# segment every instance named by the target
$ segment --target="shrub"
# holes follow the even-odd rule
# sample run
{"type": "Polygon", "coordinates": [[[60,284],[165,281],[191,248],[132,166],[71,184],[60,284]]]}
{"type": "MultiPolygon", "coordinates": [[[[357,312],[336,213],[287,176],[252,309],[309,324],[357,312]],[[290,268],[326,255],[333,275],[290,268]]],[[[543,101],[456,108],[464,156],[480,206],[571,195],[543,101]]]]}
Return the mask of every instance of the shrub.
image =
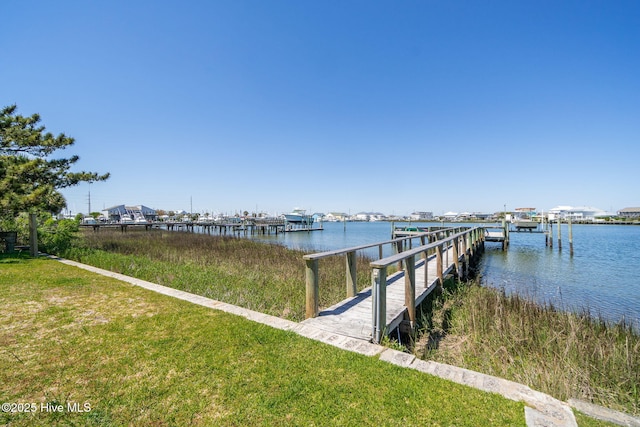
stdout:
{"type": "Polygon", "coordinates": [[[45,223],[38,229],[39,248],[41,251],[53,254],[59,254],[69,249],[77,237],[77,233],[79,229],[78,221],[70,219],[57,220],[50,218],[43,222],[45,223]]]}

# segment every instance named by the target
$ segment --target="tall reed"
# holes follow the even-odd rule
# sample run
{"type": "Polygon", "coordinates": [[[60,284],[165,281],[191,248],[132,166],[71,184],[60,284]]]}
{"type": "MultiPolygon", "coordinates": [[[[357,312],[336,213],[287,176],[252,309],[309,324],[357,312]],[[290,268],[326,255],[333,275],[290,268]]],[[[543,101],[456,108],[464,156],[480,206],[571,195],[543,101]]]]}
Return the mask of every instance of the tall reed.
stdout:
{"type": "MultiPolygon", "coordinates": [[[[118,272],[255,310],[297,321],[304,319],[305,305],[305,265],[302,251],[292,250],[278,244],[267,244],[246,239],[227,236],[216,236],[194,233],[158,230],[122,232],[104,229],[97,232],[86,231],[79,246],[66,252],[64,256],[118,272]]],[[[345,274],[345,261],[341,256],[321,260],[320,269],[320,306],[326,307],[346,298],[345,274]]],[[[359,257],[358,262],[358,282],[359,290],[369,285],[369,270],[367,258],[359,257]]]]}
{"type": "Polygon", "coordinates": [[[509,379],[550,394],[562,400],[578,398],[636,415],[640,414],[640,337],[632,326],[623,321],[614,325],[585,311],[574,313],[561,311],[549,304],[542,305],[516,295],[507,295],[498,290],[477,286],[467,286],[439,301],[430,331],[445,337],[436,344],[432,338],[430,347],[426,338],[416,350],[423,357],[509,379]]]}

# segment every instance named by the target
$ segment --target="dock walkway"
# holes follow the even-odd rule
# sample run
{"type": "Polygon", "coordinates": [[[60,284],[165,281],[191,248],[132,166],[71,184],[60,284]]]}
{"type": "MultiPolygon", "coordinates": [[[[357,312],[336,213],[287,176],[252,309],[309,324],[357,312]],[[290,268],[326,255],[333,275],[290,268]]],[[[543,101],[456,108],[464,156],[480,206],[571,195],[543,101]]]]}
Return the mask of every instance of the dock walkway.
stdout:
{"type": "Polygon", "coordinates": [[[416,325],[416,309],[428,295],[443,284],[445,276],[451,273],[458,277],[465,277],[472,257],[476,255],[484,243],[485,230],[481,227],[437,228],[425,232],[395,233],[392,240],[363,246],[314,254],[305,255],[306,269],[306,319],[303,323],[328,332],[377,343],[385,336],[397,329],[410,329],[416,325]],[[330,307],[319,311],[319,260],[332,256],[346,256],[346,299],[330,307]],[[356,251],[378,246],[379,259],[370,262],[371,286],[357,293],[356,288],[356,251]],[[396,254],[382,258],[383,245],[392,245],[396,254]],[[419,243],[414,247],[416,239],[419,243]]]}
{"type": "MultiPolygon", "coordinates": [[[[330,333],[335,333],[353,338],[371,341],[373,337],[372,320],[373,306],[372,287],[368,287],[357,294],[319,312],[318,316],[306,319],[302,323],[330,333]]],[[[398,272],[387,278],[386,297],[386,331],[393,331],[408,317],[407,308],[405,304],[405,270],[398,272]]],[[[417,306],[439,285],[439,280],[436,262],[426,262],[427,273],[425,286],[425,261],[421,260],[416,263],[415,301],[417,306]]],[[[455,267],[453,260],[453,248],[450,248],[444,258],[451,260],[450,265],[445,268],[443,272],[446,275],[452,272],[455,267]]],[[[435,260],[436,256],[431,254],[429,261],[435,260]]],[[[465,256],[460,255],[460,260],[465,256]]]]}

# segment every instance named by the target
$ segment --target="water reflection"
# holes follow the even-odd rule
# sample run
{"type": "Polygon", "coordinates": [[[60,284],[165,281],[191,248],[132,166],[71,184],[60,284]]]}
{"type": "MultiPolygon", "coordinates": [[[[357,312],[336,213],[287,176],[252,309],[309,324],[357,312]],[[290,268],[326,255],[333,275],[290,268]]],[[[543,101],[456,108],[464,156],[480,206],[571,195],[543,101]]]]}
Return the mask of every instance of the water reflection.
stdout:
{"type": "Polygon", "coordinates": [[[498,245],[487,244],[485,254],[481,261],[480,269],[485,285],[504,289],[508,293],[516,293],[569,310],[587,310],[592,314],[613,321],[618,321],[623,317],[640,328],[640,274],[637,269],[640,264],[639,254],[640,246],[640,227],[626,226],[600,226],[586,225],[574,226],[574,255],[570,256],[567,225],[562,228],[563,241],[561,250],[555,240],[553,248],[545,247],[544,235],[512,234],[510,247],[504,253],[498,245]]]}

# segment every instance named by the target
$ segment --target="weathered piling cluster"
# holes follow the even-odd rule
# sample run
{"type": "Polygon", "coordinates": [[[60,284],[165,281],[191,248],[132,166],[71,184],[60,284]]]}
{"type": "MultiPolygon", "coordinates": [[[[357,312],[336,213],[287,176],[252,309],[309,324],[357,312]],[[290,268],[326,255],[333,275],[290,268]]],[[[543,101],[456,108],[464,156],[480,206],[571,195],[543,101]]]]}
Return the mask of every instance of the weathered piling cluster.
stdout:
{"type": "MultiPolygon", "coordinates": [[[[553,246],[553,222],[551,221],[546,222],[543,220],[539,228],[535,230],[520,231],[518,230],[511,230],[506,220],[504,218],[501,225],[492,225],[484,226],[485,232],[486,233],[485,240],[488,242],[498,242],[502,243],[502,249],[505,250],[508,248],[510,241],[510,233],[514,232],[521,233],[543,233],[545,236],[545,246],[552,248],[553,246]]],[[[570,255],[574,255],[573,239],[572,220],[570,216],[567,220],[569,239],[569,245],[570,255]]],[[[558,249],[562,251],[562,241],[561,220],[559,217],[556,222],[557,226],[557,241],[558,249]]]]}
{"type": "MultiPolygon", "coordinates": [[[[544,229],[545,237],[545,245],[551,248],[553,247],[553,225],[552,221],[549,221],[545,230],[544,229]]],[[[573,237],[572,220],[569,216],[567,220],[568,231],[569,247],[570,255],[574,255],[573,237]]],[[[558,250],[561,251],[562,249],[562,241],[561,220],[559,217],[557,220],[557,238],[558,250]]]]}

